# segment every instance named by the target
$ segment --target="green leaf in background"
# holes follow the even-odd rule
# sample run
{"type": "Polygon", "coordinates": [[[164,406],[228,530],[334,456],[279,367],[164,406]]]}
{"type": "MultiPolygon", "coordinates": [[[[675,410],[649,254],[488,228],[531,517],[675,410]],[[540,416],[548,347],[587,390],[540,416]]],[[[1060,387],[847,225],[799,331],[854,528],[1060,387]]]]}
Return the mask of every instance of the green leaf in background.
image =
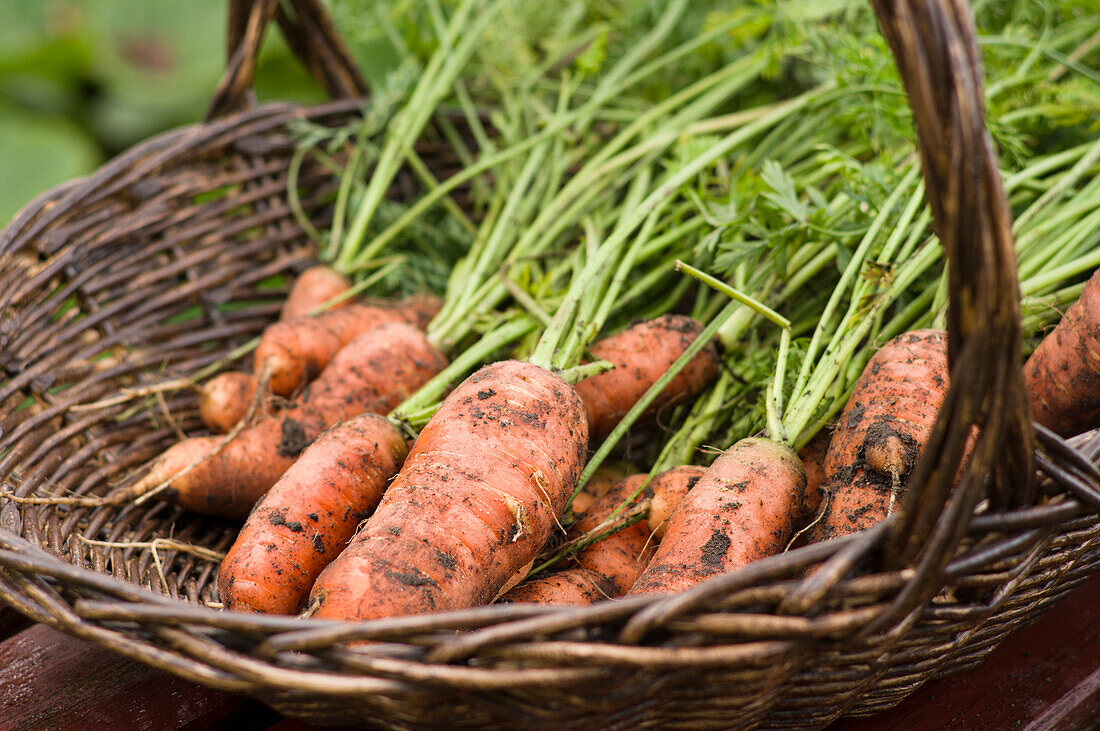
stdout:
{"type": "MultiPolygon", "coordinates": [[[[0,218],[4,221],[38,193],[68,178],[89,174],[103,160],[166,129],[200,121],[225,67],[226,0],[0,0],[0,149],[4,153],[0,183],[0,218]]],[[[324,101],[324,93],[289,51],[276,26],[270,27],[259,62],[255,87],[259,100],[286,99],[308,104],[324,101]]],[[[379,62],[367,69],[382,78],[396,60],[388,39],[380,36],[366,54],[379,62]],[[379,41],[390,49],[388,54],[378,52],[379,41]]],[[[364,52],[353,43],[354,52],[364,52]]]]}
{"type": "Polygon", "coordinates": [[[0,176],[0,221],[6,222],[24,205],[41,192],[68,179],[86,174],[100,162],[100,153],[94,141],[80,130],[76,125],[62,118],[50,118],[18,112],[0,105],[0,156],[6,173],[0,176]]]}

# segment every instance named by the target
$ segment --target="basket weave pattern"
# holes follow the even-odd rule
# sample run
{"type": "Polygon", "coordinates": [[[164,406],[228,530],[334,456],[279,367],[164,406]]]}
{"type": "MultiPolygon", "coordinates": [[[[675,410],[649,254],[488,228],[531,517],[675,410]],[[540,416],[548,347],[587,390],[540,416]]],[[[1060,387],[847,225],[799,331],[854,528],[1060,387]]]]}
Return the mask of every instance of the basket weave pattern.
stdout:
{"type": "MultiPolygon", "coordinates": [[[[767,559],[673,597],[639,597],[582,608],[499,606],[353,625],[221,612],[203,605],[216,601],[216,561],[153,542],[160,537],[225,551],[236,529],[159,502],[74,509],[0,501],[0,597],[34,619],[206,685],[250,694],[289,714],[322,722],[361,721],[399,727],[437,724],[631,727],[641,722],[702,726],[818,727],[843,714],[868,714],[889,707],[930,678],[978,663],[1004,635],[1065,595],[1100,565],[1100,438],[1094,432],[1066,442],[1042,433],[1035,453],[1020,384],[1018,299],[1008,215],[982,113],[979,57],[967,8],[961,1],[907,2],[874,2],[914,107],[930,204],[951,265],[952,395],[900,511],[866,532],[767,559]],[[956,490],[954,470],[973,422],[983,427],[975,455],[956,490]]],[[[0,479],[18,495],[99,495],[133,482],[142,465],[183,434],[201,428],[191,391],[92,409],[82,407],[219,362],[276,317],[284,293],[257,286],[272,275],[298,271],[310,262],[310,246],[285,196],[292,118],[336,125],[361,103],[344,101],[307,109],[275,104],[238,111],[248,87],[250,54],[237,52],[213,109],[218,119],[152,139],[84,179],[53,190],[33,202],[0,236],[0,479]]],[[[259,42],[265,19],[282,12],[270,0],[231,3],[230,49],[259,42]]],[[[325,202],[339,181],[320,165],[305,165],[300,176],[303,212],[319,227],[331,213],[325,202]]],[[[312,57],[337,90],[355,88],[354,74],[336,74],[347,54],[312,57]]],[[[428,142],[420,153],[439,178],[459,167],[445,146],[428,142]]],[[[297,14],[330,29],[316,3],[300,0],[297,14]]],[[[416,195],[412,180],[400,177],[393,196],[416,195]]],[[[297,44],[309,55],[308,33],[297,44]]]]}

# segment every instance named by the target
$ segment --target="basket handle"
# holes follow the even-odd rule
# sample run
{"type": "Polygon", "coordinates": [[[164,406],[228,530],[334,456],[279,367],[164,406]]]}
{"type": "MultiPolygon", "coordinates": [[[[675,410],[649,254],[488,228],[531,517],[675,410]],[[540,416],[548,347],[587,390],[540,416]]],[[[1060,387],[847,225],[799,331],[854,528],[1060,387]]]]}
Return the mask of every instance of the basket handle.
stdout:
{"type": "Polygon", "coordinates": [[[894,606],[876,621],[877,630],[890,626],[939,591],[942,573],[963,537],[977,501],[989,496],[995,508],[1029,504],[1033,500],[1034,441],[1020,364],[1022,345],[1018,280],[1011,216],[998,170],[994,148],[985,123],[981,59],[973,16],[965,0],[871,0],[882,32],[891,48],[914,114],[927,199],[932,210],[934,226],[947,256],[949,294],[947,320],[951,386],[932,436],[914,471],[884,550],[888,568],[914,567],[918,574],[899,595],[894,606]],[[970,461],[956,487],[957,471],[974,424],[980,429],[970,461]]]}
{"type": "Polygon", "coordinates": [[[330,96],[336,99],[366,96],[368,89],[354,59],[340,37],[320,0],[289,0],[285,4],[277,0],[230,0],[227,29],[227,66],[204,119],[209,121],[249,106],[252,101],[251,89],[258,55],[268,25],[273,17],[278,23],[291,50],[318,81],[330,96]]]}

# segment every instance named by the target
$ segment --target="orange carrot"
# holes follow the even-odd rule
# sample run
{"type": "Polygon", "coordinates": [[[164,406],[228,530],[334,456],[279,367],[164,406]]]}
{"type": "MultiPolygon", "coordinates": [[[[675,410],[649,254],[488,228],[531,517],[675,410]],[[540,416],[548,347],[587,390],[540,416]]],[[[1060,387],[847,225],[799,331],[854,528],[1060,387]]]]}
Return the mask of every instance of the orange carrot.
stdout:
{"type": "Polygon", "coordinates": [[[804,489],[805,477],[796,454],[786,446],[769,439],[742,439],[720,455],[684,498],[669,519],[664,537],[653,558],[629,594],[675,593],[685,590],[715,575],[727,572],[782,550],[791,535],[804,489]]]}
{"type": "Polygon", "coordinates": [[[583,464],[588,436],[583,407],[574,389],[553,372],[525,362],[507,361],[486,366],[468,378],[447,397],[421,433],[399,473],[378,508],[343,553],[319,576],[310,596],[315,618],[369,619],[467,607],[490,602],[506,582],[541,549],[567,505],[583,464]]]}
{"type": "Polygon", "coordinates": [[[203,386],[199,404],[200,416],[205,425],[214,433],[221,434],[227,433],[245,417],[255,396],[257,385],[256,375],[250,373],[229,371],[222,373],[212,378],[203,386]]]}
{"type": "Polygon", "coordinates": [[[1053,331],[1045,337],[1024,366],[1024,377],[1033,419],[1064,437],[1072,436],[1100,425],[1100,346],[1100,269],[1086,283],[1079,298],[1067,311],[1053,331]]]}
{"type": "MultiPolygon", "coordinates": [[[[285,320],[308,315],[316,308],[348,290],[352,285],[350,280],[327,265],[316,265],[305,270],[296,280],[288,293],[281,312],[280,319],[285,320]]],[[[330,310],[350,304],[351,299],[345,299],[330,306],[330,310]]]]}
{"type": "MultiPolygon", "coordinates": [[[[589,350],[595,358],[610,361],[616,368],[580,382],[577,391],[585,405],[591,438],[600,439],[610,433],[622,418],[688,347],[704,328],[693,319],[680,315],[665,315],[655,319],[641,322],[621,332],[593,344],[589,350]]],[[[644,416],[652,416],[662,409],[685,400],[701,392],[718,372],[717,350],[709,343],[674,378],[651,405],[644,416]]]]}
{"type": "Polygon", "coordinates": [[[439,303],[435,298],[421,296],[408,299],[393,307],[352,304],[311,317],[303,317],[277,322],[266,329],[255,352],[254,370],[257,375],[268,372],[271,390],[278,395],[286,396],[321,372],[337,352],[354,338],[382,324],[400,322],[420,325],[438,309],[439,303]]]}
{"type": "Polygon", "coordinates": [[[578,515],[588,510],[595,502],[601,498],[617,483],[631,474],[636,473],[637,469],[627,462],[607,462],[597,468],[578,494],[574,498],[571,506],[572,512],[578,515]]]}
{"type": "Polygon", "coordinates": [[[946,333],[941,330],[917,330],[897,337],[881,348],[865,367],[834,429],[824,462],[824,492],[827,502],[820,521],[810,530],[809,541],[815,542],[863,530],[887,516],[928,440],[946,395],[948,380],[946,333]]]}
{"type": "MultiPolygon", "coordinates": [[[[577,566],[537,577],[519,585],[503,596],[500,601],[512,603],[527,602],[543,604],[564,604],[585,605],[622,595],[632,586],[647,558],[644,554],[649,540],[649,532],[644,523],[636,523],[588,546],[574,555],[577,566]]],[[[600,527],[620,505],[644,483],[648,475],[637,474],[618,482],[586,512],[582,514],[569,533],[579,537],[600,527]]]]}
{"type": "Polygon", "coordinates": [[[344,549],[360,522],[370,514],[406,455],[405,438],[384,416],[363,413],[332,428],[310,445],[263,498],[249,516],[219,571],[219,593],[227,609],[290,615],[299,609],[319,573],[344,549]]]}
{"type": "Polygon", "coordinates": [[[663,472],[654,478],[649,487],[653,493],[648,514],[647,525],[654,538],[659,541],[663,538],[669,517],[685,496],[707,470],[699,466],[681,466],[663,472]]]}
{"type": "Polygon", "coordinates": [[[803,511],[803,516],[806,522],[814,520],[819,514],[824,496],[824,463],[831,437],[829,431],[823,429],[808,443],[799,451],[799,456],[802,461],[807,481],[803,511]]]}
{"type": "Polygon", "coordinates": [[[224,437],[197,437],[177,443],[156,460],[150,473],[132,488],[137,494],[171,478],[172,482],[166,495],[190,511],[232,518],[244,518],[252,507],[290,466],[306,446],[313,442],[327,427],[361,413],[387,413],[446,366],[444,358],[418,329],[406,324],[391,323],[360,336],[343,348],[316,381],[307,387],[298,403],[274,417],[263,418],[246,428],[219,451],[215,451],[224,437]],[[201,458],[199,463],[185,473],[180,473],[201,458]]]}

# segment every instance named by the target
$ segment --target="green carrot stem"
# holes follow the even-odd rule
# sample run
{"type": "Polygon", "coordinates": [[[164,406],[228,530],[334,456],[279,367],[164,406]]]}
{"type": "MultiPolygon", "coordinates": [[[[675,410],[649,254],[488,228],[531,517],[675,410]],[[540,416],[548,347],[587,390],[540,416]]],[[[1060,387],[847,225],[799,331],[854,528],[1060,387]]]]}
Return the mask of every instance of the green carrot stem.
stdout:
{"type": "MultiPolygon", "coordinates": [[[[504,4],[504,0],[496,0],[476,14],[472,20],[467,19],[476,4],[476,0],[463,0],[453,15],[440,48],[433,56],[404,108],[396,114],[389,128],[390,132],[376,164],[369,184],[336,261],[337,268],[346,271],[352,270],[357,260],[373,258],[379,247],[369,246],[364,250],[360,249],[370,223],[409,149],[446,93],[453,87],[456,78],[480,42],[481,34],[504,4]],[[462,37],[452,50],[448,48],[450,38],[457,35],[462,28],[462,37]]],[[[448,191],[441,185],[434,190],[441,197],[448,191]]]]}
{"type": "Polygon", "coordinates": [[[676,263],[676,270],[681,271],[698,280],[726,296],[750,308],[784,330],[790,330],[790,321],[766,305],[751,296],[737,290],[720,280],[678,259],[676,263]]]}
{"type": "Polygon", "coordinates": [[[565,381],[571,385],[575,385],[581,381],[611,370],[615,367],[611,362],[604,360],[598,360],[593,362],[577,365],[559,372],[558,375],[565,381]]]}

